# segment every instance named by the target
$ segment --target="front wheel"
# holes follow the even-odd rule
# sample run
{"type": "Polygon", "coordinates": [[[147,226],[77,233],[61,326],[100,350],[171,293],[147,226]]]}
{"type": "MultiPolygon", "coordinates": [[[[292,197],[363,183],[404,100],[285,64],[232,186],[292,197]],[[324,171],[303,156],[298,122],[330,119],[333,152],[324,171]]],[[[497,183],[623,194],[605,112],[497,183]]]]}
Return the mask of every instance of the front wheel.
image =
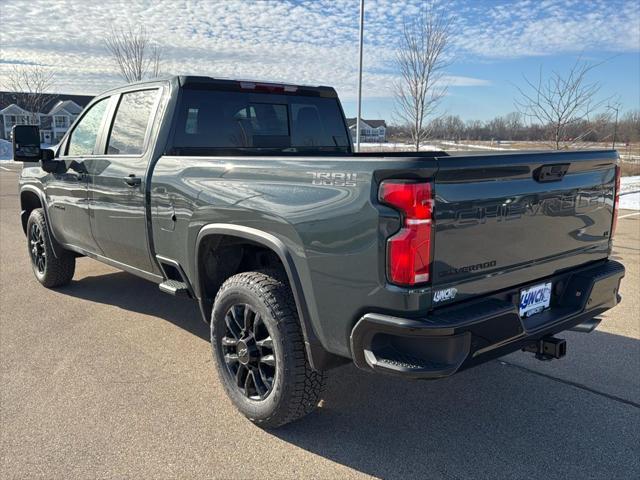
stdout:
{"type": "Polygon", "coordinates": [[[46,220],[42,209],[34,209],[29,216],[27,224],[27,244],[34,274],[39,282],[44,286],[48,288],[52,288],[67,285],[72,280],[75,270],[75,258],[72,253],[60,248],[60,254],[56,257],[53,250],[52,239],[48,233],[46,220]]]}
{"type": "Polygon", "coordinates": [[[222,285],[216,297],[211,320],[211,342],[219,376],[228,395],[238,410],[253,422],[264,428],[274,428],[295,420],[313,411],[319,402],[325,379],[324,374],[312,369],[308,361],[293,295],[283,275],[276,271],[241,273],[231,277],[222,285]]]}

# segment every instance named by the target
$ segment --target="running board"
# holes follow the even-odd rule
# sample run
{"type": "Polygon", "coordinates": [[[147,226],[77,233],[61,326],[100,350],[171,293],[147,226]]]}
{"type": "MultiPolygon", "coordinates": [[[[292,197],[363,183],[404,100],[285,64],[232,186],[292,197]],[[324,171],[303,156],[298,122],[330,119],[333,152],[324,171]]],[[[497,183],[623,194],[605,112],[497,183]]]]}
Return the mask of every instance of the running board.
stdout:
{"type": "Polygon", "coordinates": [[[166,280],[159,284],[159,288],[162,292],[170,294],[176,296],[190,297],[189,289],[186,283],[175,280],[166,280]]]}

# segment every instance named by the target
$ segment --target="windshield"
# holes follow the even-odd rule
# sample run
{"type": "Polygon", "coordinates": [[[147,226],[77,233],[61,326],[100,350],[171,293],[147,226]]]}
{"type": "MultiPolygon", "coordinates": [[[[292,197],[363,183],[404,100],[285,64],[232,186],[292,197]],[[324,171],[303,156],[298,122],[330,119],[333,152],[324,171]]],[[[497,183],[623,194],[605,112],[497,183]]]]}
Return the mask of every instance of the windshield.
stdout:
{"type": "Polygon", "coordinates": [[[177,152],[208,155],[222,154],[281,153],[302,153],[309,154],[325,152],[350,153],[349,139],[337,98],[332,98],[264,93],[184,89],[178,109],[178,117],[173,146],[177,152]]]}

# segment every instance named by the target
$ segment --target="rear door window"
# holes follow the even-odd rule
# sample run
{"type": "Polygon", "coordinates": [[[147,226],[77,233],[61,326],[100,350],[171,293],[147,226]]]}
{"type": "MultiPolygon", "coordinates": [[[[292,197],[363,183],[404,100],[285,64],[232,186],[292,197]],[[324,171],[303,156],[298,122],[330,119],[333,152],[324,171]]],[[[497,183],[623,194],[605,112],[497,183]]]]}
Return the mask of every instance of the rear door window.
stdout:
{"type": "Polygon", "coordinates": [[[154,89],[123,93],[121,98],[114,119],[107,146],[107,155],[140,155],[144,151],[146,135],[150,124],[151,118],[159,93],[159,89],[154,89]]]}

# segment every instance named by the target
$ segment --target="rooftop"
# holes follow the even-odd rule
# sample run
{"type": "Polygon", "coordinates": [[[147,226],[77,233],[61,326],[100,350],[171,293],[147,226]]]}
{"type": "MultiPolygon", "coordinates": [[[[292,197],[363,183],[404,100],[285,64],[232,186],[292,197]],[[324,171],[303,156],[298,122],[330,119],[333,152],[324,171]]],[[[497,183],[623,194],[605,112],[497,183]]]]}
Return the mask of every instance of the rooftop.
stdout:
{"type": "MultiPolygon", "coordinates": [[[[386,129],[386,122],[385,120],[377,119],[366,119],[362,118],[361,121],[373,128],[377,128],[381,126],[385,127],[386,129]]],[[[356,122],[356,118],[352,118],[346,118],[348,126],[349,127],[355,126],[356,122]]]]}
{"type": "MultiPolygon", "coordinates": [[[[94,98],[90,95],[61,94],[49,93],[44,94],[46,99],[41,113],[48,113],[60,102],[65,102],[70,100],[74,102],[78,105],[83,108],[94,98]]],[[[12,104],[16,104],[21,108],[25,108],[22,99],[24,93],[19,93],[4,91],[0,91],[0,111],[12,104]]]]}

